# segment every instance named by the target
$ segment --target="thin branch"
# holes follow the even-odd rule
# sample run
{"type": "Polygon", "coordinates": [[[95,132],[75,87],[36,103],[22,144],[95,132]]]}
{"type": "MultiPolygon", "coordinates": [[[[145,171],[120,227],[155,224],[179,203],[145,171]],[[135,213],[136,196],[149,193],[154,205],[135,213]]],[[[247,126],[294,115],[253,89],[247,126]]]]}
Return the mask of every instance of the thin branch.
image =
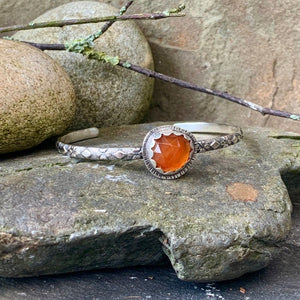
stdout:
{"type": "Polygon", "coordinates": [[[189,89],[208,94],[227,100],[246,107],[259,112],[264,115],[271,115],[280,117],[287,118],[298,121],[300,121],[300,115],[295,114],[284,111],[263,107],[259,105],[254,103],[231,95],[226,92],[215,90],[210,89],[203,87],[198,86],[192,83],[159,73],[155,71],[148,69],[120,60],[117,65],[128,69],[142,74],[151,77],[167,82],[174,84],[183,88],[189,89]]]}
{"type": "MultiPolygon", "coordinates": [[[[87,43],[91,44],[98,38],[106,32],[114,22],[110,21],[105,23],[99,31],[94,34],[88,36],[80,41],[80,43],[85,45],[87,43]]],[[[42,50],[70,50],[63,44],[48,44],[36,43],[26,42],[42,50]]],[[[132,1],[128,1],[121,9],[120,8],[119,15],[123,15],[131,5],[133,2],[133,0],[130,0],[132,1]]],[[[5,38],[9,39],[14,40],[13,38],[7,37],[5,38]]],[[[72,41],[71,45],[74,42],[72,41]]]]}
{"type": "MultiPolygon", "coordinates": [[[[261,106],[252,102],[231,95],[226,92],[210,89],[204,87],[198,86],[192,83],[178,79],[174,77],[168,76],[158,72],[121,60],[117,57],[111,57],[102,52],[98,52],[90,48],[86,48],[85,51],[80,51],[81,54],[86,56],[90,59],[94,59],[115,65],[137,72],[146,76],[151,77],[188,89],[208,94],[222,98],[226,100],[246,107],[259,112],[263,115],[271,115],[279,117],[287,118],[293,120],[300,121],[300,115],[298,114],[290,113],[285,111],[277,110],[261,106]]],[[[29,44],[43,50],[66,50],[66,47],[62,44],[58,44],[56,49],[53,49],[53,47],[46,49],[47,44],[43,44],[29,43],[29,44]]]]}
{"type": "MultiPolygon", "coordinates": [[[[35,47],[40,49],[41,50],[66,50],[66,46],[63,44],[53,44],[35,43],[28,42],[26,43],[30,44],[35,47]]],[[[107,31],[114,22],[112,21],[108,21],[110,22],[106,22],[98,32],[87,37],[85,40],[90,40],[88,41],[93,42],[107,31]]],[[[135,0],[130,0],[132,1],[128,1],[121,9],[120,8],[119,15],[123,15],[132,4],[134,1],[135,0]]],[[[7,37],[5,38],[9,39],[14,40],[13,38],[7,37]]]]}
{"type": "MultiPolygon", "coordinates": [[[[94,38],[93,42],[94,41],[98,38],[111,27],[112,23],[113,24],[115,23],[112,21],[108,21],[110,22],[106,22],[99,31],[94,34],[93,33],[94,38]]],[[[123,15],[132,4],[134,1],[135,0],[130,0],[121,8],[118,15],[120,16],[123,15]]]]}
{"type": "Polygon", "coordinates": [[[185,14],[178,14],[184,9],[184,5],[180,5],[176,8],[162,12],[152,13],[135,14],[129,15],[121,15],[101,17],[78,19],[61,20],[36,23],[32,22],[28,24],[22,25],[16,25],[4,27],[0,27],[0,33],[14,31],[29,30],[38,28],[59,27],[82,24],[91,23],[107,22],[107,21],[111,22],[131,20],[146,20],[161,19],[171,17],[181,17],[185,14]]]}
{"type": "MultiPolygon", "coordinates": [[[[63,44],[56,44],[38,43],[24,41],[20,41],[21,42],[28,44],[39,49],[43,51],[46,50],[57,50],[59,51],[66,50],[66,46],[63,44]]],[[[5,37],[2,39],[6,39],[15,41],[19,41],[13,38],[9,37],[5,37]]]]}

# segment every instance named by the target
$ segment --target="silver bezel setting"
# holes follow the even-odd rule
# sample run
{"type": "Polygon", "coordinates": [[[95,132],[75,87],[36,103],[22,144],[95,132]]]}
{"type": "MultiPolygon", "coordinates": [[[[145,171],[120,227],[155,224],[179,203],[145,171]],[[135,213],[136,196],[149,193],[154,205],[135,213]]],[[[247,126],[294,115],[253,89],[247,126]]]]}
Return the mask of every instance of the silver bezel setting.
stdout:
{"type": "Polygon", "coordinates": [[[174,179],[178,178],[186,173],[190,167],[195,156],[196,152],[197,143],[196,139],[193,134],[181,128],[170,125],[165,126],[160,126],[153,129],[148,132],[144,139],[142,149],[142,154],[145,165],[148,170],[155,176],[161,179],[174,179]],[[156,162],[152,159],[153,155],[153,151],[151,149],[155,144],[155,139],[159,139],[163,135],[170,136],[168,135],[174,134],[178,136],[182,136],[190,142],[191,150],[190,155],[188,160],[183,167],[173,172],[165,172],[161,169],[156,167],[156,162]]]}

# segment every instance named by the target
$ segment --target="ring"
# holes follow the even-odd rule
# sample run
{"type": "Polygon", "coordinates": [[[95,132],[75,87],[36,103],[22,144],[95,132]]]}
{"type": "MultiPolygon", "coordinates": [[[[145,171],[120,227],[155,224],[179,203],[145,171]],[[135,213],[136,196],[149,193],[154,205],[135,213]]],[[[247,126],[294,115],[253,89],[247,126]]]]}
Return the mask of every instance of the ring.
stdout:
{"type": "Polygon", "coordinates": [[[148,132],[145,137],[141,147],[131,148],[132,147],[116,148],[86,147],[84,146],[72,145],[72,143],[88,139],[96,138],[99,133],[99,129],[95,128],[90,128],[69,133],[59,138],[56,144],[58,152],[73,158],[89,160],[128,160],[143,159],[148,170],[155,176],[161,179],[175,179],[185,174],[190,167],[195,156],[198,153],[224,148],[237,143],[243,138],[243,131],[238,127],[220,124],[200,122],[189,122],[187,123],[178,123],[171,125],[160,126],[153,129],[148,132]],[[196,138],[196,134],[202,134],[202,136],[196,138]],[[203,138],[203,135],[209,135],[209,138],[203,138]]]}

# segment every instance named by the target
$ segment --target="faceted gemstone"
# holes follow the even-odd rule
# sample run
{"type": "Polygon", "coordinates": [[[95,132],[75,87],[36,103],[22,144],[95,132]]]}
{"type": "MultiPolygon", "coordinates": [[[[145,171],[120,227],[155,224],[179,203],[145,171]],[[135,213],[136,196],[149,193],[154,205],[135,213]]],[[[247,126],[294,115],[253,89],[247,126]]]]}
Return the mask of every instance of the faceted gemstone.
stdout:
{"type": "Polygon", "coordinates": [[[190,143],[182,134],[178,136],[172,133],[173,134],[167,135],[162,134],[160,138],[154,139],[155,145],[150,149],[153,151],[153,155],[152,159],[156,162],[156,167],[161,169],[165,172],[173,172],[181,168],[186,164],[189,159],[190,153],[192,150],[190,143]]]}

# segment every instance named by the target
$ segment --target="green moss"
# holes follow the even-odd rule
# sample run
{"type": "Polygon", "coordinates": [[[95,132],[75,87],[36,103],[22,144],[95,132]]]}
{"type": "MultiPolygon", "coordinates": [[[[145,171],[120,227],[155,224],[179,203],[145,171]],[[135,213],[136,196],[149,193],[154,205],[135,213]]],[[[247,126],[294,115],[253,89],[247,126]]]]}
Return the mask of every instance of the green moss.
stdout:
{"type": "Polygon", "coordinates": [[[27,167],[29,168],[21,169],[17,169],[16,172],[18,172],[29,171],[33,169],[32,167],[27,167]]]}
{"type": "Polygon", "coordinates": [[[58,162],[56,163],[48,163],[42,166],[44,167],[48,167],[51,168],[49,167],[61,166],[65,166],[69,163],[67,162],[62,163],[64,162],[58,162]]]}
{"type": "Polygon", "coordinates": [[[300,135],[278,135],[276,136],[267,136],[275,139],[287,139],[300,140],[300,135]]]}
{"type": "Polygon", "coordinates": [[[126,7],[124,6],[122,6],[120,10],[120,15],[123,15],[126,11],[126,7]]]}
{"type": "Polygon", "coordinates": [[[3,38],[2,36],[2,39],[9,40],[16,40],[12,37],[8,36],[4,36],[3,38]]]}
{"type": "Polygon", "coordinates": [[[130,68],[131,66],[132,65],[128,62],[125,62],[121,65],[126,68],[130,68]]]}
{"type": "Polygon", "coordinates": [[[79,53],[83,53],[87,48],[91,48],[95,45],[94,44],[90,35],[88,38],[82,39],[76,39],[72,41],[66,42],[65,45],[67,51],[72,52],[79,53]]]}
{"type": "Polygon", "coordinates": [[[173,9],[170,10],[170,13],[178,13],[185,9],[185,4],[179,4],[177,8],[173,9]]]}
{"type": "Polygon", "coordinates": [[[104,62],[109,63],[112,65],[117,65],[119,62],[119,57],[117,56],[110,56],[108,55],[104,52],[99,52],[87,47],[87,49],[86,47],[82,53],[83,54],[89,58],[104,62]]]}

